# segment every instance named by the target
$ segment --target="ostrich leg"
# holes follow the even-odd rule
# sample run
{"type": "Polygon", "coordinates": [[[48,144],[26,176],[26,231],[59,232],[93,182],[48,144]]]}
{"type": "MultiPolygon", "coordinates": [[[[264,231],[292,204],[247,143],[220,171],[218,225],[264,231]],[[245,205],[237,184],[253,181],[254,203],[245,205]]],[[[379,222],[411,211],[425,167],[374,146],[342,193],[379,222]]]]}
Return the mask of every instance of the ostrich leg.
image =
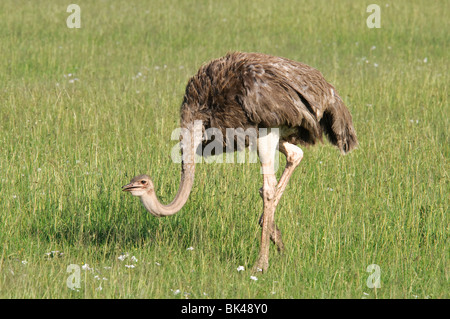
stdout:
{"type": "Polygon", "coordinates": [[[253,270],[256,271],[260,269],[265,272],[268,267],[270,236],[274,222],[274,213],[276,208],[275,201],[276,189],[277,181],[275,176],[274,167],[275,155],[279,140],[279,135],[277,129],[267,134],[261,134],[258,140],[258,152],[262,166],[263,182],[262,192],[263,204],[263,214],[261,240],[261,245],[258,260],[253,270]]]}
{"type": "MultiPolygon", "coordinates": [[[[274,202],[275,207],[277,206],[280,199],[294,170],[299,164],[303,157],[303,153],[301,149],[295,145],[292,144],[285,141],[280,141],[279,149],[286,157],[286,165],[282,175],[277,185],[276,190],[274,202]]],[[[275,224],[274,220],[271,229],[270,238],[274,243],[276,245],[279,252],[283,251],[284,247],[281,236],[281,232],[275,224]]],[[[264,213],[260,216],[259,222],[260,226],[263,226],[263,219],[264,213]]],[[[260,189],[260,194],[262,198],[263,196],[262,189],[260,189]]]]}

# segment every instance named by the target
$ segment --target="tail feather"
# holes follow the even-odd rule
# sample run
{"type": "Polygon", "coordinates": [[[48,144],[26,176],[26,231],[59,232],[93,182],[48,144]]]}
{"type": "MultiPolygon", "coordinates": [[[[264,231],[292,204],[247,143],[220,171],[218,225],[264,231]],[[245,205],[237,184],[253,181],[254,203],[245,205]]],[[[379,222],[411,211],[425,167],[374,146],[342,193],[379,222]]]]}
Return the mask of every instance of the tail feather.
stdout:
{"type": "Polygon", "coordinates": [[[322,119],[320,121],[320,125],[327,138],[331,143],[339,148],[342,154],[346,154],[358,146],[358,142],[355,130],[352,121],[352,116],[340,98],[337,98],[335,102],[332,104],[324,111],[322,119]]]}

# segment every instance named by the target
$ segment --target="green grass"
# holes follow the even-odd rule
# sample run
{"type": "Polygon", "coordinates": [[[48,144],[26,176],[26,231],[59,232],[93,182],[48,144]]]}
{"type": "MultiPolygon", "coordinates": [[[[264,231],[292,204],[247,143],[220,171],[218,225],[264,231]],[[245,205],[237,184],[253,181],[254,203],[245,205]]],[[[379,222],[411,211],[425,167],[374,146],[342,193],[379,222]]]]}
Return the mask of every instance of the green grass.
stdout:
{"type": "Polygon", "coordinates": [[[81,29],[67,29],[66,1],[4,1],[0,5],[0,298],[406,298],[449,298],[449,144],[448,66],[449,22],[444,13],[449,11],[448,1],[390,1],[381,3],[381,29],[369,29],[366,25],[368,1],[241,1],[113,1],[76,1],[81,8],[81,29]],[[283,234],[286,251],[281,257],[272,246],[269,271],[253,282],[250,270],[258,255],[260,232],[257,222],[263,207],[258,192],[262,182],[258,164],[197,164],[195,185],[186,206],[175,216],[159,219],[149,216],[138,200],[120,191],[134,174],[150,173],[162,201],[169,202],[177,191],[180,167],[169,159],[171,148],[177,143],[169,138],[179,122],[179,109],[187,80],[204,62],[233,50],[255,51],[287,57],[317,67],[338,90],[351,111],[361,146],[344,158],[328,143],[304,150],[304,159],[294,174],[277,209],[276,220],[283,234]],[[93,270],[81,270],[81,287],[77,292],[66,288],[69,264],[88,264],[93,270]],[[370,263],[381,267],[381,288],[375,292],[366,285],[370,263]],[[117,258],[123,253],[130,254],[123,262],[117,258]],[[235,269],[243,264],[244,273],[235,269]]]}

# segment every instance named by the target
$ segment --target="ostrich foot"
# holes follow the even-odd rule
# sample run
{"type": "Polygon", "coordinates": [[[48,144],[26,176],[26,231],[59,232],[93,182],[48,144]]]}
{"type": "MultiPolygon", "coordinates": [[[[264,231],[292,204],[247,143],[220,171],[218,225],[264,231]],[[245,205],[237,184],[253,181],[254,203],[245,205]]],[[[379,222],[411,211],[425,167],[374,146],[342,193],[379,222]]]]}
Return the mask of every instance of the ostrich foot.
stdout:
{"type": "Polygon", "coordinates": [[[259,257],[258,261],[257,261],[252,270],[252,273],[257,273],[266,272],[268,268],[269,265],[268,258],[259,257]]]}

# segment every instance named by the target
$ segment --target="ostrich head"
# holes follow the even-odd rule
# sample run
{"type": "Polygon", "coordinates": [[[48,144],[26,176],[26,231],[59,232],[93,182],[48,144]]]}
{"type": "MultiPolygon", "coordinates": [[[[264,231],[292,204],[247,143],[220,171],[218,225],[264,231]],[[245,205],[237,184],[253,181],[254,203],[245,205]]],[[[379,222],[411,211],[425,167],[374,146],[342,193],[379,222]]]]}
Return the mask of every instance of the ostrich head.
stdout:
{"type": "Polygon", "coordinates": [[[131,180],[129,184],[123,186],[122,189],[124,191],[128,191],[134,196],[140,197],[145,195],[154,190],[154,187],[152,182],[149,176],[147,175],[140,175],[135,177],[131,180]]]}

